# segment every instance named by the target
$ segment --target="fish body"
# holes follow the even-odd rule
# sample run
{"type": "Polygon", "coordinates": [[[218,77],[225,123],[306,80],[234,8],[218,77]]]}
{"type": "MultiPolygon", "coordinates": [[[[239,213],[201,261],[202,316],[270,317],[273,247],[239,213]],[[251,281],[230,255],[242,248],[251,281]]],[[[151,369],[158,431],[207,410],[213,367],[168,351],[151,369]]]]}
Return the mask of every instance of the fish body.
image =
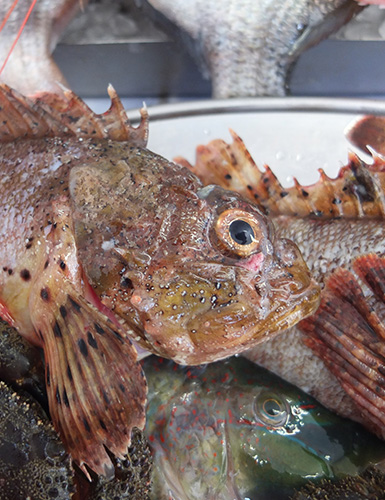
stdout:
{"type": "Polygon", "coordinates": [[[276,239],[268,220],[257,207],[240,196],[216,186],[204,187],[193,173],[143,148],[147,134],[145,117],[137,130],[128,125],[120,102],[111,89],[112,105],[110,112],[99,117],[68,91],[66,103],[34,103],[3,87],[3,112],[13,119],[11,128],[3,121],[1,157],[4,191],[1,204],[3,216],[1,230],[0,314],[26,338],[44,350],[49,407],[54,424],[74,460],[86,471],[85,464],[98,473],[110,475],[112,465],[104,446],[120,457],[125,453],[132,427],[144,427],[146,382],[132,341],[150,351],[184,364],[201,364],[230,356],[284,330],[315,310],[319,301],[319,287],[311,278],[297,248],[288,240],[276,239]]]}
{"type": "Polygon", "coordinates": [[[67,25],[80,9],[81,5],[85,6],[88,0],[39,0],[35,3],[23,0],[18,2],[11,0],[3,0],[0,4],[0,17],[1,21],[0,36],[0,81],[6,83],[26,95],[44,92],[62,93],[62,85],[66,85],[66,80],[52,58],[52,53],[62,33],[67,25]]]}
{"type": "Polygon", "coordinates": [[[149,358],[143,363],[149,384],[149,393],[146,432],[154,452],[154,469],[153,498],[182,500],[208,499],[212,500],[287,498],[310,479],[315,483],[324,478],[335,480],[348,474],[357,474],[371,462],[379,460],[385,452],[384,444],[360,426],[339,417],[327,410],[312,398],[274,375],[241,358],[234,358],[203,367],[183,368],[159,358],[149,358]]]}
{"type": "Polygon", "coordinates": [[[361,9],[356,2],[348,0],[305,1],[271,0],[233,0],[224,2],[201,0],[191,0],[187,3],[182,0],[145,0],[155,11],[174,25],[173,34],[176,28],[181,31],[188,46],[197,58],[206,75],[209,75],[212,81],[213,97],[224,98],[239,96],[286,95],[290,68],[302,52],[335,31],[361,9]]]}
{"type": "Polygon", "coordinates": [[[367,117],[355,123],[348,133],[349,138],[359,147],[373,153],[373,164],[367,164],[355,155],[351,155],[347,166],[343,167],[335,179],[330,179],[322,170],[319,181],[311,186],[301,186],[297,181],[292,188],[283,188],[269,168],[262,172],[255,165],[240,139],[234,134],[234,144],[227,145],[222,141],[214,141],[208,146],[199,148],[197,161],[192,170],[208,182],[215,182],[230,189],[230,183],[239,192],[258,201],[272,217],[278,234],[293,239],[298,245],[315,278],[321,284],[321,305],[315,314],[291,329],[285,336],[267,343],[258,351],[251,349],[246,356],[273,371],[317,398],[324,405],[342,415],[364,423],[369,428],[385,439],[384,386],[384,273],[385,257],[384,209],[385,171],[383,156],[375,153],[385,129],[383,117],[367,117]]]}

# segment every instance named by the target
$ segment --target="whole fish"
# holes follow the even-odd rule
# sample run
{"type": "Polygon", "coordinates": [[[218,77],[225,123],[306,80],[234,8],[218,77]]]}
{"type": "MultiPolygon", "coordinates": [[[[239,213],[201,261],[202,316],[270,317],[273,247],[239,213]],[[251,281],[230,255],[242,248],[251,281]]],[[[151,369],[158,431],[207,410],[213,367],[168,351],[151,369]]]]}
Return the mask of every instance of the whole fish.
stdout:
{"type": "Polygon", "coordinates": [[[349,474],[358,474],[370,463],[382,459],[385,454],[385,444],[357,424],[338,417],[317,403],[314,399],[267,371],[242,358],[235,358],[203,367],[183,368],[161,358],[152,357],[143,362],[149,386],[146,432],[154,452],[154,476],[152,497],[157,500],[229,500],[286,498],[310,479],[317,483],[323,478],[335,480],[349,474]]]}
{"type": "Polygon", "coordinates": [[[284,330],[315,311],[319,303],[319,287],[311,277],[296,246],[288,240],[275,238],[269,221],[256,206],[239,195],[216,186],[203,187],[198,178],[187,170],[145,149],[147,134],[147,113],[142,110],[142,121],[137,130],[131,127],[117,95],[110,87],[112,104],[108,114],[96,115],[70,91],[66,93],[67,101],[31,101],[2,86],[0,94],[0,132],[2,173],[0,267],[0,315],[29,340],[44,349],[46,382],[50,412],[54,424],[74,460],[87,472],[85,464],[99,474],[113,474],[112,463],[104,447],[120,457],[125,454],[133,426],[143,428],[145,419],[146,383],[133,342],[150,351],[183,364],[207,363],[239,353],[284,330]]]}
{"type": "MultiPolygon", "coordinates": [[[[373,152],[373,163],[369,165],[352,153],[348,166],[342,168],[335,179],[329,179],[321,169],[321,178],[314,186],[301,186],[297,181],[293,188],[283,188],[268,167],[264,173],[258,169],[239,137],[233,134],[234,141],[230,146],[220,139],[198,149],[196,165],[189,167],[206,183],[214,182],[228,189],[233,188],[244,196],[257,201],[271,216],[279,236],[292,238],[298,245],[315,278],[322,285],[321,304],[316,313],[285,334],[246,354],[251,359],[268,368],[312,395],[324,405],[342,415],[359,421],[385,439],[385,306],[384,301],[385,279],[385,202],[385,164],[383,156],[375,154],[373,148],[378,148],[379,137],[385,137],[385,119],[377,117],[367,117],[355,124],[349,132],[350,139],[357,145],[373,152]]],[[[180,163],[188,166],[188,162],[178,159],[180,163]]]]}
{"type": "Polygon", "coordinates": [[[25,95],[30,95],[40,92],[47,92],[62,93],[62,84],[68,86],[64,77],[52,57],[52,53],[63,31],[82,6],[86,5],[89,0],[18,0],[1,0],[0,5],[0,81],[4,82],[25,95]]]}
{"type": "Polygon", "coordinates": [[[196,57],[205,75],[211,77],[213,97],[224,98],[239,96],[285,95],[288,88],[288,79],[292,65],[303,51],[314,45],[334,32],[362,9],[354,0],[233,0],[222,2],[215,0],[141,0],[159,15],[155,19],[161,17],[174,25],[173,34],[179,29],[187,46],[196,57]]]}

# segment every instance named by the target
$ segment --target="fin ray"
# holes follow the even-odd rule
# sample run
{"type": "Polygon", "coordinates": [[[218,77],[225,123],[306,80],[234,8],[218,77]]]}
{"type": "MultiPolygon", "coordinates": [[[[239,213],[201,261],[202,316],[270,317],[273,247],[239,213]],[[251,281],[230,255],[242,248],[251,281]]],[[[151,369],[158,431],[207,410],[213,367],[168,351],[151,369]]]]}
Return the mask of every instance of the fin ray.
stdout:
{"type": "Polygon", "coordinates": [[[304,320],[300,323],[301,330],[308,335],[306,343],[325,363],[332,373],[337,377],[345,391],[352,399],[360,410],[366,425],[385,439],[385,365],[384,324],[381,312],[385,312],[384,292],[385,280],[385,258],[374,253],[357,258],[353,263],[353,272],[340,268],[335,270],[326,282],[322,295],[321,305],[315,315],[304,320]]]}
{"type": "Polygon", "coordinates": [[[337,217],[368,217],[385,218],[385,157],[375,156],[373,165],[368,165],[356,155],[350,153],[348,164],[341,168],[336,178],[330,178],[320,169],[320,179],[312,186],[303,186],[294,179],[294,186],[287,188],[283,187],[269,167],[265,166],[265,171],[260,170],[251,157],[243,142],[235,133],[231,132],[234,141],[230,144],[218,139],[205,146],[198,146],[196,150],[196,160],[194,166],[180,156],[174,160],[194,172],[205,184],[215,183],[227,189],[234,190],[262,206],[271,215],[285,215],[297,217],[314,217],[318,219],[327,219],[337,217]]]}
{"type": "Polygon", "coordinates": [[[96,114],[75,94],[69,90],[65,90],[62,96],[47,93],[34,98],[25,97],[5,84],[0,84],[0,142],[9,142],[21,138],[67,137],[72,136],[87,138],[106,139],[121,141],[127,141],[136,146],[145,147],[148,139],[148,114],[144,107],[141,111],[141,121],[138,127],[131,127],[121,102],[116,92],[111,85],[107,88],[111,101],[111,105],[108,111],[102,114],[96,114]]]}
{"type": "Polygon", "coordinates": [[[121,458],[127,451],[133,427],[143,429],[145,422],[145,409],[147,384],[134,347],[119,323],[115,324],[86,299],[81,268],[76,259],[76,248],[67,209],[60,205],[54,209],[54,222],[47,237],[47,257],[33,284],[29,307],[34,328],[41,333],[46,363],[46,381],[50,412],[55,427],[73,458],[88,476],[86,465],[97,473],[111,476],[113,469],[112,462],[105,448],[121,458]]]}

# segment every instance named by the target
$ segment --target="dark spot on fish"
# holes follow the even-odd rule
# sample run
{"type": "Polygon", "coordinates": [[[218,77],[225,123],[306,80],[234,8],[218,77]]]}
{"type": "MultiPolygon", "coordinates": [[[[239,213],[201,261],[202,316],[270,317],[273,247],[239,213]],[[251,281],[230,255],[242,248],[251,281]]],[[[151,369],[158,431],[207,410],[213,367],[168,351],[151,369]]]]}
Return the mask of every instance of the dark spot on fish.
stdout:
{"type": "Polygon", "coordinates": [[[44,287],[46,288],[42,288],[40,294],[42,299],[46,302],[48,302],[50,299],[50,292],[48,287],[44,287]]]}
{"type": "Polygon", "coordinates": [[[257,199],[259,198],[259,195],[255,193],[254,194],[254,198],[257,199]]]}
{"type": "Polygon", "coordinates": [[[97,349],[98,347],[97,341],[96,340],[91,333],[91,332],[88,331],[87,334],[87,339],[88,343],[92,348],[97,349]]]}
{"type": "Polygon", "coordinates": [[[338,198],[334,198],[332,201],[333,204],[341,204],[342,202],[342,200],[338,198]]]}
{"type": "Polygon", "coordinates": [[[47,268],[49,264],[49,260],[47,259],[44,265],[44,269],[46,269],[47,268]]]}
{"type": "Polygon", "coordinates": [[[220,282],[216,282],[215,287],[218,291],[221,287],[221,283],[220,282]]]}
{"type": "Polygon", "coordinates": [[[69,295],[68,294],[68,298],[70,302],[74,309],[78,312],[80,312],[81,308],[81,306],[69,295]]]}
{"type": "Polygon", "coordinates": [[[318,210],[310,212],[310,215],[313,215],[317,217],[321,217],[323,215],[323,211],[318,210]]]}
{"type": "Polygon", "coordinates": [[[8,269],[8,274],[11,275],[13,274],[13,270],[12,269],[8,269]]]}
{"type": "Polygon", "coordinates": [[[67,366],[67,374],[68,378],[72,383],[73,379],[73,378],[70,366],[68,364],[67,366]]]}
{"type": "Polygon", "coordinates": [[[46,380],[47,386],[50,386],[50,370],[48,362],[46,365],[46,380]]]}
{"type": "Polygon", "coordinates": [[[58,403],[59,404],[61,404],[61,399],[58,387],[56,388],[56,392],[55,396],[58,403]]]}
{"type": "Polygon", "coordinates": [[[53,330],[55,337],[60,338],[62,338],[62,334],[61,329],[57,321],[55,321],[53,328],[53,330]]]}
{"type": "Polygon", "coordinates": [[[30,272],[26,269],[24,269],[20,271],[20,275],[23,280],[25,281],[29,281],[31,278],[30,272]]]}
{"type": "Polygon", "coordinates": [[[232,179],[232,176],[230,174],[226,174],[225,177],[225,179],[230,180],[232,179]]]}
{"type": "Polygon", "coordinates": [[[32,242],[31,244],[30,242],[26,244],[26,249],[30,249],[32,246],[32,242]]]}
{"type": "Polygon", "coordinates": [[[270,181],[269,180],[266,176],[263,180],[263,183],[266,184],[270,181]]]}
{"type": "Polygon", "coordinates": [[[62,270],[65,270],[66,269],[66,265],[64,261],[62,260],[61,259],[59,265],[62,270]]]}
{"type": "Polygon", "coordinates": [[[107,428],[104,422],[102,421],[104,420],[99,419],[99,422],[102,429],[106,431],[107,429],[107,428]]]}
{"type": "Polygon", "coordinates": [[[121,287],[127,289],[132,289],[133,287],[132,281],[128,278],[126,277],[122,277],[120,284],[121,287]]]}
{"type": "Polygon", "coordinates": [[[90,433],[91,431],[90,425],[89,424],[86,418],[84,416],[83,419],[83,423],[86,431],[90,433]]]}
{"type": "Polygon", "coordinates": [[[383,375],[385,375],[385,367],[381,365],[378,367],[378,371],[383,375]]]}
{"type": "Polygon", "coordinates": [[[119,387],[124,394],[126,390],[124,385],[120,383],[119,386],[119,387]]]}
{"type": "Polygon", "coordinates": [[[289,196],[289,192],[285,191],[283,191],[280,193],[280,197],[283,198],[287,196],[288,194],[289,196]]]}
{"type": "Polygon", "coordinates": [[[7,267],[3,267],[3,271],[5,272],[9,269],[7,267]]]}
{"type": "Polygon", "coordinates": [[[68,398],[65,387],[63,393],[63,401],[66,407],[69,407],[70,406],[68,398]]]}
{"type": "Polygon", "coordinates": [[[88,351],[87,346],[83,338],[78,340],[78,344],[81,354],[85,357],[89,356],[88,355],[88,351]]]}
{"type": "Polygon", "coordinates": [[[252,186],[251,185],[247,185],[247,189],[251,191],[253,190],[252,186]]]}
{"type": "Polygon", "coordinates": [[[106,392],[103,389],[102,394],[103,392],[103,397],[107,405],[111,404],[110,403],[110,400],[106,392]]]}
{"type": "Polygon", "coordinates": [[[121,335],[119,334],[120,333],[114,330],[112,330],[113,334],[120,340],[123,341],[123,339],[121,335]]]}
{"type": "Polygon", "coordinates": [[[103,335],[105,334],[105,330],[97,323],[94,323],[95,329],[98,334],[103,335]]]}
{"type": "Polygon", "coordinates": [[[67,313],[67,311],[64,305],[61,305],[59,311],[60,309],[60,313],[64,320],[65,317],[66,319],[67,313]]]}
{"type": "Polygon", "coordinates": [[[310,196],[309,195],[309,193],[303,189],[301,191],[303,196],[306,197],[310,196]]]}

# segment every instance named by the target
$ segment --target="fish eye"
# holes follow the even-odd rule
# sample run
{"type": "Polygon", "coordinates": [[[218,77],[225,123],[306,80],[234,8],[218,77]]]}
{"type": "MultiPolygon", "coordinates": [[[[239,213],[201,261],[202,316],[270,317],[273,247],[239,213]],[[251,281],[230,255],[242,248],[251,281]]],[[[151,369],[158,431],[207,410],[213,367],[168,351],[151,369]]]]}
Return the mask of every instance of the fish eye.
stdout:
{"type": "Polygon", "coordinates": [[[240,219],[232,221],[229,227],[229,232],[230,236],[234,241],[236,243],[240,245],[248,245],[254,241],[255,237],[254,232],[252,227],[247,221],[240,219]]]}
{"type": "Polygon", "coordinates": [[[257,250],[261,237],[261,231],[259,222],[253,214],[239,209],[229,209],[220,214],[215,227],[218,238],[225,246],[230,251],[242,257],[246,257],[257,250]]]}
{"type": "Polygon", "coordinates": [[[281,427],[285,425],[290,415],[290,409],[288,403],[277,395],[263,392],[257,396],[254,402],[254,413],[256,418],[262,423],[271,427],[281,427]]]}

